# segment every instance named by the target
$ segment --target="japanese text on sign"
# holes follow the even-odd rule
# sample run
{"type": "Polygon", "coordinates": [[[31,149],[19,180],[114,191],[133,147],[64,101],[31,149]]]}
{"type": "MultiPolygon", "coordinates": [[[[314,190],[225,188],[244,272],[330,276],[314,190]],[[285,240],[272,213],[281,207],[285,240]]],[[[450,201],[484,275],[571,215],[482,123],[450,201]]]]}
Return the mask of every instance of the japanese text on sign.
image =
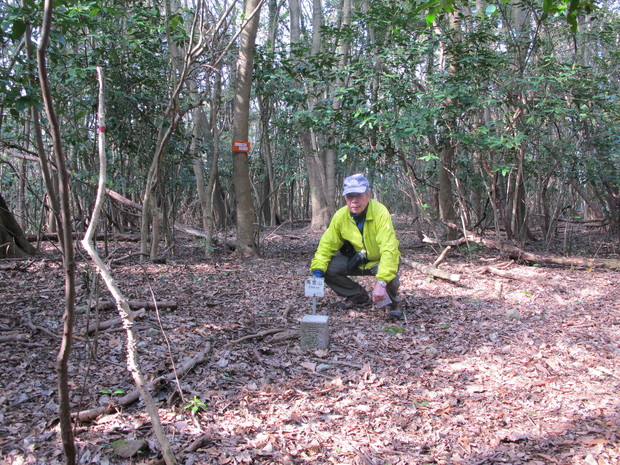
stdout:
{"type": "Polygon", "coordinates": [[[324,278],[312,277],[306,279],[305,284],[305,297],[324,297],[324,278]]]}
{"type": "Polygon", "coordinates": [[[236,152],[249,152],[250,148],[250,144],[249,142],[239,141],[234,141],[233,144],[233,151],[236,152]]]}

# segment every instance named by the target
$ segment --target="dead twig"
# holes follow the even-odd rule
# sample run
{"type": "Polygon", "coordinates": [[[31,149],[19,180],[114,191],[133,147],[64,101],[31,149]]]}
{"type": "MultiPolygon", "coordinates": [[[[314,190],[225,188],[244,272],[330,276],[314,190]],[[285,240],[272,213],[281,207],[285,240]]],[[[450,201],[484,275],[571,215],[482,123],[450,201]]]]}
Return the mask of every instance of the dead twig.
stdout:
{"type": "MultiPolygon", "coordinates": [[[[59,335],[52,332],[46,328],[40,326],[34,325],[28,312],[25,312],[22,318],[22,322],[29,328],[34,331],[39,331],[46,334],[54,339],[58,339],[59,335]]],[[[72,338],[77,338],[74,334],[72,338]]]]}
{"type": "Polygon", "coordinates": [[[228,348],[229,346],[234,345],[247,340],[256,339],[262,338],[269,335],[279,333],[286,330],[283,328],[277,328],[273,329],[269,329],[255,334],[247,335],[235,340],[228,343],[223,348],[228,348]]]}
{"type": "Polygon", "coordinates": [[[433,266],[425,265],[418,263],[406,258],[401,258],[401,262],[425,274],[449,281],[456,282],[460,280],[460,275],[451,273],[440,269],[433,266]]]}
{"type": "Polygon", "coordinates": [[[451,246],[447,246],[433,264],[433,267],[436,267],[444,261],[447,257],[452,248],[451,246]]]}

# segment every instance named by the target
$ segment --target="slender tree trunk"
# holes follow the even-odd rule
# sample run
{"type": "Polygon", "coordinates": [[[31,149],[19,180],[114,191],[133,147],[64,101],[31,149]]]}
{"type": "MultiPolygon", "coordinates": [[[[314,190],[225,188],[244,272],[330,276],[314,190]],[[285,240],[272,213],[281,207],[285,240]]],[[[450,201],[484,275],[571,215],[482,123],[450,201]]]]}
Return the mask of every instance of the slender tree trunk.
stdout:
{"type": "Polygon", "coordinates": [[[267,99],[261,98],[259,102],[260,114],[262,130],[261,131],[261,151],[264,157],[266,176],[263,200],[261,201],[262,211],[258,213],[272,226],[277,226],[278,206],[278,197],[276,192],[275,169],[271,149],[271,139],[269,135],[270,108],[271,102],[267,99]],[[268,214],[262,215],[266,208],[268,214]]]}
{"type": "Polygon", "coordinates": [[[163,429],[157,408],[139,367],[137,340],[135,333],[133,313],[130,308],[127,300],[117,287],[111,274],[92,245],[93,237],[99,221],[100,214],[105,196],[106,170],[105,108],[104,99],[105,88],[102,67],[97,68],[100,86],[99,95],[98,124],[99,166],[99,182],[96,200],[89,226],[82,242],[83,245],[116,301],[118,310],[127,335],[127,365],[130,372],[145,404],[153,425],[153,429],[157,437],[166,465],[176,465],[177,462],[163,429]]]}
{"type": "MultiPolygon", "coordinates": [[[[163,113],[163,120],[158,131],[157,141],[154,155],[147,176],[143,200],[143,208],[141,222],[141,256],[143,260],[148,256],[152,259],[157,258],[159,244],[161,223],[160,217],[161,213],[157,203],[157,196],[160,189],[158,179],[160,175],[160,169],[172,137],[184,115],[191,108],[181,105],[179,100],[188,78],[191,67],[197,58],[201,56],[205,49],[204,38],[196,28],[199,9],[196,9],[191,28],[188,32],[189,40],[184,51],[178,48],[169,36],[168,43],[170,44],[173,80],[171,80],[173,89],[167,106],[163,113]],[[149,232],[151,236],[150,251],[149,253],[149,232]]],[[[176,9],[176,3],[170,3],[166,0],[164,4],[167,22],[176,9]]],[[[171,28],[167,27],[167,34],[171,28]]]]}
{"type": "Polygon", "coordinates": [[[58,223],[59,235],[65,275],[65,310],[63,316],[63,330],[60,349],[56,361],[56,370],[58,378],[58,394],[61,437],[67,465],[72,465],[76,463],[77,456],[72,427],[70,408],[70,397],[68,363],[71,353],[75,308],[75,271],[74,248],[70,207],[70,195],[68,175],[61,140],[60,128],[54,107],[48,78],[46,62],[46,50],[48,46],[53,12],[53,0],[45,0],[40,40],[37,52],[37,60],[39,71],[39,77],[44,105],[50,126],[50,131],[59,180],[58,188],[60,208],[58,223]]]}
{"type": "MultiPolygon", "coordinates": [[[[26,229],[27,225],[26,218],[27,211],[26,210],[26,201],[25,203],[26,191],[27,165],[25,160],[20,160],[19,165],[19,174],[17,190],[17,221],[22,229],[26,229]]],[[[24,127],[24,131],[26,135],[30,135],[30,122],[26,120],[24,127]]],[[[28,142],[26,142],[26,148],[28,148],[28,142]]]]}
{"type": "MultiPolygon", "coordinates": [[[[456,129],[456,121],[450,114],[450,109],[454,104],[453,99],[449,97],[444,101],[443,106],[446,111],[443,118],[446,134],[442,143],[435,143],[431,137],[431,145],[438,145],[442,148],[439,154],[440,158],[438,177],[439,188],[437,201],[440,217],[443,221],[456,222],[456,212],[454,206],[454,196],[452,184],[452,177],[454,176],[453,167],[455,152],[455,142],[449,133],[456,129]]],[[[458,72],[458,67],[453,56],[447,52],[445,44],[441,42],[440,55],[440,66],[447,69],[448,75],[456,75],[458,72]]],[[[456,13],[448,13],[448,17],[450,33],[458,41],[461,36],[459,24],[456,18],[456,13]]],[[[456,239],[458,232],[452,229],[448,229],[448,239],[456,239]]],[[[430,67],[428,71],[432,71],[430,67]]]]}
{"type": "Polygon", "coordinates": [[[221,92],[221,82],[220,73],[216,73],[215,76],[211,102],[211,127],[213,143],[213,156],[206,196],[206,204],[208,208],[206,217],[207,249],[207,256],[212,256],[212,243],[215,224],[214,211],[214,203],[213,199],[215,194],[215,190],[218,178],[218,164],[220,152],[220,146],[219,142],[220,134],[218,123],[219,115],[219,107],[221,92]]]}
{"type": "MultiPolygon", "coordinates": [[[[203,228],[206,233],[209,227],[209,217],[212,217],[210,204],[203,170],[202,155],[202,147],[205,143],[205,136],[209,134],[210,130],[206,116],[202,107],[199,107],[194,110],[194,124],[192,141],[190,147],[190,152],[194,158],[193,165],[193,169],[196,182],[197,195],[200,206],[203,228]]],[[[206,242],[205,249],[205,256],[209,256],[211,248],[211,244],[206,242]]]]}
{"type": "MultiPolygon", "coordinates": [[[[330,133],[328,146],[325,152],[325,164],[326,196],[327,208],[330,216],[336,211],[336,194],[335,175],[336,153],[334,148],[335,142],[335,135],[330,133]]],[[[350,46],[345,34],[342,34],[336,53],[338,60],[338,64],[335,71],[337,76],[341,75],[344,71],[348,58],[350,46]]],[[[332,107],[335,114],[338,114],[342,106],[342,98],[337,96],[339,87],[344,86],[345,82],[343,78],[338,77],[332,86],[332,107]]],[[[342,4],[340,29],[344,30],[350,26],[351,22],[351,0],[343,0],[342,4]]]]}
{"type": "MultiPolygon", "coordinates": [[[[456,222],[456,212],[454,208],[454,195],[452,183],[454,152],[454,147],[451,139],[446,141],[446,145],[441,152],[440,161],[439,177],[438,181],[439,185],[439,206],[440,218],[444,221],[456,222]]],[[[457,236],[457,231],[449,229],[448,239],[455,239],[457,236]]]]}
{"type": "MultiPolygon", "coordinates": [[[[31,108],[31,114],[34,144],[38,155],[38,159],[47,192],[47,198],[50,212],[48,222],[50,232],[57,232],[56,218],[59,214],[60,210],[60,204],[58,195],[57,178],[51,171],[49,165],[48,156],[44,147],[41,123],[41,117],[37,107],[34,104],[31,108]]],[[[25,31],[26,51],[27,57],[29,62],[33,62],[33,48],[31,40],[31,25],[27,22],[25,31]]],[[[38,85],[31,76],[30,83],[34,88],[38,85]]],[[[32,70],[32,76],[35,70],[32,70]]]]}
{"type": "MultiPolygon", "coordinates": [[[[311,129],[303,126],[300,130],[300,141],[306,164],[306,171],[308,176],[309,194],[312,213],[310,227],[311,229],[320,230],[326,229],[330,221],[331,213],[328,200],[329,190],[324,162],[321,158],[319,149],[315,135],[311,129]]],[[[320,32],[322,21],[321,0],[313,0],[312,39],[311,56],[317,55],[321,50],[321,37],[320,32]]],[[[300,28],[299,0],[291,0],[290,4],[291,14],[291,47],[301,43],[300,28]]],[[[315,105],[314,97],[310,97],[307,102],[307,109],[312,111],[315,105]]],[[[307,92],[314,95],[313,82],[304,84],[309,88],[307,92]]]]}
{"type": "MultiPolygon", "coordinates": [[[[261,219],[272,226],[276,226],[278,221],[278,196],[276,190],[275,169],[272,151],[272,143],[270,127],[270,123],[274,105],[272,97],[261,96],[259,99],[260,129],[260,151],[263,156],[265,165],[265,178],[262,191],[261,199],[259,204],[261,209],[258,214],[261,219]]],[[[280,6],[276,0],[269,0],[268,39],[265,45],[267,53],[273,53],[279,24],[279,14],[280,6]]]]}

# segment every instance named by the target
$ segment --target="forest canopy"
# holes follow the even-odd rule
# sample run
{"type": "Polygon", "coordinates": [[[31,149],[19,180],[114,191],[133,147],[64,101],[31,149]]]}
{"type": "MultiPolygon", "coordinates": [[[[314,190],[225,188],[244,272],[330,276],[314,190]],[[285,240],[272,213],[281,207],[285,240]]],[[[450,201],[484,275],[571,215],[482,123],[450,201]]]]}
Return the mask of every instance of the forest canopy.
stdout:
{"type": "MultiPolygon", "coordinates": [[[[249,122],[248,174],[252,187],[252,221],[267,224],[310,219],[313,227],[322,229],[340,200],[337,186],[344,175],[364,170],[375,187],[375,195],[398,212],[445,220],[463,219],[465,225],[501,228],[509,239],[550,239],[559,220],[595,220],[618,233],[620,212],[618,134],[618,5],[614,2],[590,2],[490,3],[429,2],[425,4],[385,1],[317,5],[293,1],[288,4],[265,2],[256,41],[249,122]],[[573,14],[580,24],[574,33],[565,21],[573,14]]],[[[154,189],[164,236],[171,240],[175,221],[204,229],[234,224],[237,201],[233,188],[232,113],[239,33],[244,21],[240,5],[199,2],[90,2],[56,2],[48,54],[48,69],[67,158],[76,223],[83,222],[94,200],[97,171],[97,66],[103,66],[106,75],[108,188],[137,204],[144,199],[149,168],[155,161],[157,185],[154,189]]],[[[50,208],[37,159],[52,156],[46,116],[33,123],[33,111],[43,109],[34,54],[42,17],[39,3],[3,1],[0,78],[2,167],[1,190],[25,230],[38,233],[53,227],[46,215],[50,208]]],[[[114,201],[106,206],[108,226],[120,231],[140,229],[135,210],[129,215],[114,201]]]]}

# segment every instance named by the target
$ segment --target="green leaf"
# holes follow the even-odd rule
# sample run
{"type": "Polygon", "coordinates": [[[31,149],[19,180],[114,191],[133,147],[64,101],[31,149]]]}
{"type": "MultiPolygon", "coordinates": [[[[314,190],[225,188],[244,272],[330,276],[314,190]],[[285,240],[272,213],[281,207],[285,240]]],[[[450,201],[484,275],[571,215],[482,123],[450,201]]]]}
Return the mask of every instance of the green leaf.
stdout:
{"type": "Polygon", "coordinates": [[[15,41],[20,40],[23,35],[25,31],[26,27],[26,23],[22,20],[17,19],[13,23],[11,33],[11,38],[15,41]]]}
{"type": "Polygon", "coordinates": [[[428,161],[435,160],[439,160],[439,158],[437,155],[430,153],[426,155],[418,158],[420,159],[418,160],[428,161]]]}
{"type": "Polygon", "coordinates": [[[485,13],[488,17],[489,16],[493,15],[496,11],[497,9],[495,5],[488,5],[485,11],[485,13]]]}
{"type": "Polygon", "coordinates": [[[436,16],[436,13],[434,12],[429,12],[426,16],[426,21],[427,27],[432,27],[433,24],[436,16]]]}

